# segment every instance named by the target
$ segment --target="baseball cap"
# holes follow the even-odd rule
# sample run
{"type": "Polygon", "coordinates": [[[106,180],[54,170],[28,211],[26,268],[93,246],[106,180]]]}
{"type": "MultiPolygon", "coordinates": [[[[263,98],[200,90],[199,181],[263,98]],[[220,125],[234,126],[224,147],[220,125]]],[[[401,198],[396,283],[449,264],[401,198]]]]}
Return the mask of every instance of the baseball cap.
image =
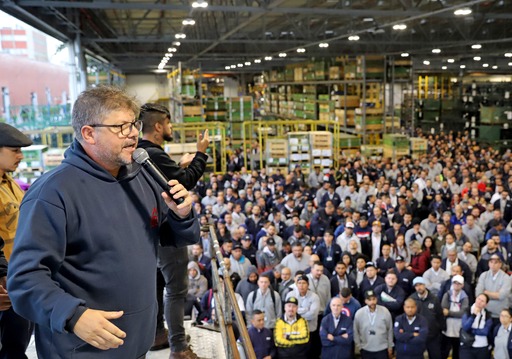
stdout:
{"type": "Polygon", "coordinates": [[[414,278],[413,282],[413,286],[416,286],[417,284],[421,284],[425,285],[426,283],[425,279],[422,277],[417,277],[415,278],[414,278]]]}
{"type": "Polygon", "coordinates": [[[251,239],[250,235],[246,235],[242,237],[241,240],[251,241],[251,239]]]}
{"type": "Polygon", "coordinates": [[[403,257],[403,256],[398,255],[395,260],[395,262],[396,262],[403,261],[401,262],[405,261],[403,257]]]}
{"type": "Polygon", "coordinates": [[[372,297],[376,297],[376,295],[374,291],[372,290],[367,290],[365,293],[365,299],[368,299],[372,297]]]}
{"type": "Polygon", "coordinates": [[[297,278],[297,282],[302,280],[303,281],[307,281],[305,282],[309,283],[309,279],[307,275],[304,274],[302,275],[301,276],[297,278]]]}
{"type": "Polygon", "coordinates": [[[372,268],[377,268],[375,264],[376,263],[369,261],[371,262],[367,262],[365,266],[365,268],[374,267],[372,268]]]}
{"type": "Polygon", "coordinates": [[[452,279],[451,281],[452,283],[456,282],[462,284],[464,284],[464,278],[460,275],[455,275],[452,279]]]}
{"type": "Polygon", "coordinates": [[[352,228],[352,229],[354,228],[354,224],[351,222],[347,222],[345,225],[346,228],[352,228]]]}
{"type": "Polygon", "coordinates": [[[298,305],[298,299],[295,297],[292,296],[288,298],[285,302],[285,304],[291,303],[292,304],[298,305]]]}
{"type": "Polygon", "coordinates": [[[276,243],[274,239],[273,238],[269,238],[267,241],[267,245],[275,245],[276,243]]]}
{"type": "Polygon", "coordinates": [[[237,242],[233,244],[232,250],[241,249],[242,249],[242,245],[239,243],[237,242]]]}

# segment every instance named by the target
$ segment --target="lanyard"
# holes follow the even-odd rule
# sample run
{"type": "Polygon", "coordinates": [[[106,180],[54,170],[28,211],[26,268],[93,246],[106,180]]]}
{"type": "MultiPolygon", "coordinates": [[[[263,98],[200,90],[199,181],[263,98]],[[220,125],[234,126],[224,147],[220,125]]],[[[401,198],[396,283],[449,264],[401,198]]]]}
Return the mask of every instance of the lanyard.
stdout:
{"type": "Polygon", "coordinates": [[[371,328],[372,327],[374,327],[376,319],[377,311],[377,309],[374,310],[376,311],[372,313],[369,308],[370,307],[367,307],[369,320],[371,328]]]}

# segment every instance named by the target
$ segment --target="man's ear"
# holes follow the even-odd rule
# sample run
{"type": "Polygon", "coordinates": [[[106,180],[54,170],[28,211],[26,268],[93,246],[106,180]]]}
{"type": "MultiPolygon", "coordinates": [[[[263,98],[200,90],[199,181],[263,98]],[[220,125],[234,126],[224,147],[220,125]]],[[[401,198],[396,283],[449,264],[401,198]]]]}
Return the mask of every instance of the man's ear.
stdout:
{"type": "Polygon", "coordinates": [[[85,142],[89,144],[95,144],[96,140],[95,141],[95,136],[96,134],[94,128],[87,125],[86,125],[81,128],[81,134],[84,141],[85,142]]]}
{"type": "Polygon", "coordinates": [[[157,121],[154,125],[153,131],[157,133],[161,133],[163,131],[163,127],[162,123],[158,122],[157,121]]]}

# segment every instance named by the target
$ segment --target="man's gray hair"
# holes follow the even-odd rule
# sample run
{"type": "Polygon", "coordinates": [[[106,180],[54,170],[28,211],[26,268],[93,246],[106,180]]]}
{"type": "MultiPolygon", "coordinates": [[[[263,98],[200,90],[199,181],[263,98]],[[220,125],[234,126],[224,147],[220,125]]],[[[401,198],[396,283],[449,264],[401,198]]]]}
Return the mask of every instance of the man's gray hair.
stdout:
{"type": "Polygon", "coordinates": [[[126,121],[130,122],[139,117],[140,106],[135,99],[135,97],[131,96],[123,90],[117,87],[111,86],[101,86],[93,88],[87,89],[80,94],[74,104],[72,114],[72,124],[76,137],[80,142],[82,139],[81,130],[84,125],[101,124],[111,112],[119,110],[131,110],[134,114],[134,118],[127,118],[126,121]]]}

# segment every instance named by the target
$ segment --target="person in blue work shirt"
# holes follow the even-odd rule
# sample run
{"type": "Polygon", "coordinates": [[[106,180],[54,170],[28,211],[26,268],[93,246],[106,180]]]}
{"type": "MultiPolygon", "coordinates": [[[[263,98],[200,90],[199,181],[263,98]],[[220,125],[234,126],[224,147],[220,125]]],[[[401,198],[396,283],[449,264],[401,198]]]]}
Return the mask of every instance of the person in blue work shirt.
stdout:
{"type": "Polygon", "coordinates": [[[417,309],[416,300],[409,298],[405,300],[403,308],[405,313],[396,317],[394,324],[394,329],[396,357],[398,359],[423,359],[423,354],[426,349],[426,345],[428,334],[428,322],[423,316],[417,313],[417,309]]]}
{"type": "Polygon", "coordinates": [[[257,359],[269,359],[276,358],[277,353],[276,348],[274,344],[272,331],[264,326],[265,322],[265,313],[257,309],[252,312],[251,325],[248,330],[248,332],[254,351],[257,359]]]}
{"type": "Polygon", "coordinates": [[[324,317],[321,322],[320,329],[320,335],[322,346],[321,359],[351,359],[353,356],[353,324],[351,318],[342,313],[343,309],[343,304],[341,298],[335,297],[331,299],[330,306],[331,314],[324,317]]]}

